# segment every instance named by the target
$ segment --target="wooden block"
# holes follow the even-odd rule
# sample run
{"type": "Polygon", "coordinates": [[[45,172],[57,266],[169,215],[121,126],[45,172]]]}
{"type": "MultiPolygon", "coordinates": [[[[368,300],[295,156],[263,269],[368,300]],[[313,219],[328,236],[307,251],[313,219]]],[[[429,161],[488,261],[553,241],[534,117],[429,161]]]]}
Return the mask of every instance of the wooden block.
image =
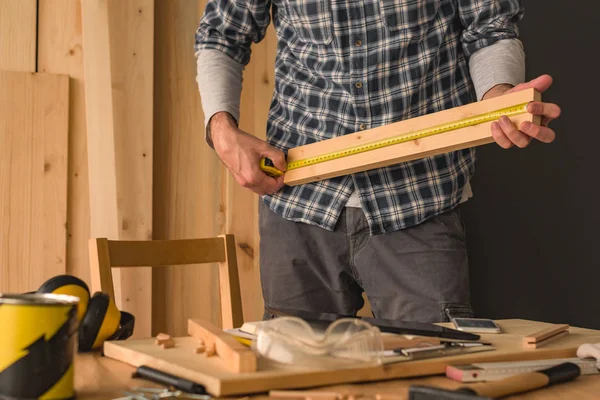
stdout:
{"type": "Polygon", "coordinates": [[[230,370],[237,373],[246,372],[255,372],[257,368],[257,358],[252,350],[238,342],[235,338],[209,322],[201,320],[188,319],[188,333],[197,340],[202,340],[205,344],[207,357],[209,357],[214,353],[219,356],[230,370]]]}
{"type": "MultiPolygon", "coordinates": [[[[284,183],[291,186],[312,182],[423,158],[493,142],[491,134],[491,121],[474,126],[467,127],[416,140],[348,156],[292,170],[285,172],[284,183]]],[[[402,121],[360,132],[289,149],[287,157],[288,163],[350,148],[447,123],[527,102],[541,100],[541,94],[532,88],[506,95],[402,121]]],[[[528,121],[539,124],[538,118],[529,113],[509,117],[516,125],[528,121]]]]}
{"type": "Polygon", "coordinates": [[[68,125],[69,85],[68,75],[1,71],[0,76],[0,292],[11,293],[21,293],[36,290],[44,281],[57,275],[66,273],[66,257],[68,125]]]}
{"type": "Polygon", "coordinates": [[[171,336],[167,334],[163,333],[159,333],[156,337],[156,344],[159,345],[160,345],[171,339],[171,336]]]}
{"type": "Polygon", "coordinates": [[[523,338],[523,348],[529,348],[533,349],[541,347],[545,345],[550,342],[565,336],[569,334],[568,330],[570,325],[564,324],[549,327],[533,333],[523,338]]]}
{"type": "Polygon", "coordinates": [[[197,354],[203,353],[205,350],[205,346],[201,345],[203,346],[199,346],[194,348],[194,352],[197,354]]]}
{"type": "Polygon", "coordinates": [[[175,343],[173,339],[172,338],[168,338],[170,339],[163,340],[160,345],[162,349],[164,349],[171,348],[175,346],[175,343]]]}

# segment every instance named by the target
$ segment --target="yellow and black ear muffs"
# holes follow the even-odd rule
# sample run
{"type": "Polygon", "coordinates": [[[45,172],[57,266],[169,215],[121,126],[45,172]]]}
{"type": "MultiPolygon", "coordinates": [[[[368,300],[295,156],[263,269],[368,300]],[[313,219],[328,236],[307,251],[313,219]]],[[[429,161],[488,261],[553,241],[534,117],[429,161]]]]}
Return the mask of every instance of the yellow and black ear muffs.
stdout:
{"type": "Polygon", "coordinates": [[[124,340],[133,334],[135,320],[132,314],[118,310],[115,304],[106,293],[96,292],[91,298],[88,287],[82,280],[70,275],[59,275],[46,282],[38,289],[38,293],[69,294],[80,298],[78,309],[79,331],[79,343],[78,348],[81,353],[100,348],[105,340],[124,340]]]}

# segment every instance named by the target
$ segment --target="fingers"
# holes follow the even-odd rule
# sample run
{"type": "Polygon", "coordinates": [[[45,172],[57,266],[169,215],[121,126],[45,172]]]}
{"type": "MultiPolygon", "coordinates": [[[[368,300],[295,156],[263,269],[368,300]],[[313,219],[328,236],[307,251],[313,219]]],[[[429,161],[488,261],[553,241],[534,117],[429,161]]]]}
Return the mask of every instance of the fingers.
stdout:
{"type": "Polygon", "coordinates": [[[507,149],[511,148],[513,145],[512,141],[505,135],[503,131],[498,122],[493,122],[491,126],[491,132],[494,139],[496,143],[502,147],[502,148],[507,149]]]}
{"type": "Polygon", "coordinates": [[[535,102],[531,102],[527,107],[527,111],[534,115],[538,115],[541,116],[549,122],[550,121],[556,119],[561,115],[561,111],[560,107],[556,104],[551,103],[535,102]]]}
{"type": "Polygon", "coordinates": [[[510,141],[516,145],[521,148],[528,146],[532,138],[520,131],[508,117],[504,116],[499,119],[499,124],[503,132],[510,141]]]}
{"type": "Polygon", "coordinates": [[[279,150],[265,143],[265,147],[262,152],[261,156],[269,158],[273,163],[278,170],[282,171],[286,171],[287,167],[287,163],[284,154],[279,150]]]}
{"type": "Polygon", "coordinates": [[[506,93],[511,93],[522,90],[526,89],[533,88],[542,93],[549,89],[553,82],[553,78],[550,75],[544,74],[530,81],[519,84],[513,88],[507,91],[506,93]]]}
{"type": "Polygon", "coordinates": [[[544,143],[550,143],[554,141],[555,137],[555,132],[551,129],[547,127],[543,126],[539,126],[530,122],[524,122],[519,129],[523,132],[532,138],[536,139],[544,143]]]}

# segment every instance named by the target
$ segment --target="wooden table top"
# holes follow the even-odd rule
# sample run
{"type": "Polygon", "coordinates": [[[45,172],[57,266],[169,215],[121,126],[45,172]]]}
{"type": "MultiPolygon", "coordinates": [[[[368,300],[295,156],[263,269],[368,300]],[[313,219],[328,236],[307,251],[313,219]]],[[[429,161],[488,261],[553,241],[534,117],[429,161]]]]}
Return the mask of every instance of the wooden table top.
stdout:
{"type": "MultiPolygon", "coordinates": [[[[119,398],[124,396],[124,392],[135,387],[161,387],[151,382],[131,377],[135,369],[127,364],[100,356],[97,352],[89,354],[77,354],[75,361],[75,388],[78,400],[102,400],[119,398]]],[[[362,393],[364,400],[374,400],[376,394],[384,394],[398,396],[398,399],[407,399],[408,387],[413,384],[428,385],[450,389],[455,389],[461,386],[460,382],[453,381],[442,376],[414,379],[402,379],[383,382],[329,386],[316,389],[326,391],[337,391],[343,393],[362,393]]],[[[541,399],[547,400],[560,399],[574,399],[583,400],[600,398],[600,374],[582,376],[573,381],[506,398],[530,400],[541,399]]],[[[248,397],[252,400],[258,400],[267,398],[266,394],[248,397]]]]}

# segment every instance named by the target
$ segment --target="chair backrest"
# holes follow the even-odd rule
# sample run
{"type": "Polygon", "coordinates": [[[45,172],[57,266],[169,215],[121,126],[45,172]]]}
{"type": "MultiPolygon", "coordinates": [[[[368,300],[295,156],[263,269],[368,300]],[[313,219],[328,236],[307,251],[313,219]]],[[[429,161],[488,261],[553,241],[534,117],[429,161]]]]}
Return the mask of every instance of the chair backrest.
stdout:
{"type": "Polygon", "coordinates": [[[223,329],[240,327],[243,323],[242,305],[234,236],[230,234],[210,238],[194,239],[132,241],[116,240],[108,240],[104,238],[89,239],[89,249],[92,293],[99,291],[106,293],[115,300],[112,272],[112,268],[131,267],[153,267],[175,265],[219,263],[220,300],[223,329]]]}

